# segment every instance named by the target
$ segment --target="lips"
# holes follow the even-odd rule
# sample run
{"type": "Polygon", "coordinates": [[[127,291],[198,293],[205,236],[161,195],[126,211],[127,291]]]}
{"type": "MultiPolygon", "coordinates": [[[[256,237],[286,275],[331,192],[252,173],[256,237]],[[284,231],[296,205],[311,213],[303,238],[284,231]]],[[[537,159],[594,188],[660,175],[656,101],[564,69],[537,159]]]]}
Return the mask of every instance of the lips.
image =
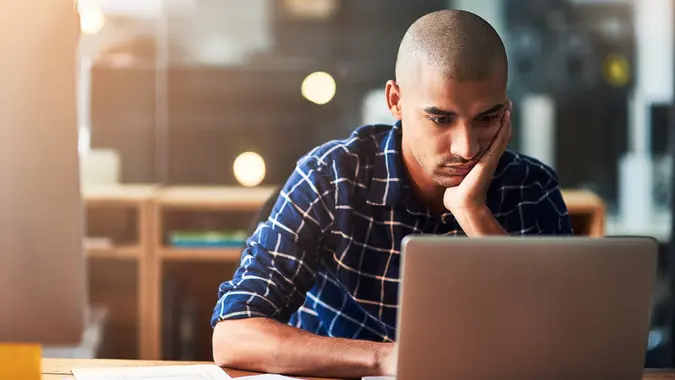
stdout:
{"type": "Polygon", "coordinates": [[[473,167],[473,165],[470,166],[444,166],[443,165],[442,170],[450,175],[455,175],[459,176],[462,175],[466,175],[470,172],[473,167]]]}

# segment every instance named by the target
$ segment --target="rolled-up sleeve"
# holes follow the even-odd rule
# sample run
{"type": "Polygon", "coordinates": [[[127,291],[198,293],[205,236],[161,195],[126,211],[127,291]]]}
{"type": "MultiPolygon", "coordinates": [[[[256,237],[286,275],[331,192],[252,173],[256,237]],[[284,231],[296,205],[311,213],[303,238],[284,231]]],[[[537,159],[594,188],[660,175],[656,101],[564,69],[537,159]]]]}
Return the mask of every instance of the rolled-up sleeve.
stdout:
{"type": "Polygon", "coordinates": [[[267,317],[286,323],[290,317],[303,303],[307,292],[314,285],[318,260],[317,248],[323,235],[332,225],[335,206],[335,188],[322,167],[317,164],[316,159],[309,157],[300,161],[282,190],[267,221],[259,225],[255,232],[246,242],[246,246],[242,254],[241,262],[232,279],[221,284],[218,291],[218,299],[211,321],[213,327],[222,320],[258,317],[267,317]]]}

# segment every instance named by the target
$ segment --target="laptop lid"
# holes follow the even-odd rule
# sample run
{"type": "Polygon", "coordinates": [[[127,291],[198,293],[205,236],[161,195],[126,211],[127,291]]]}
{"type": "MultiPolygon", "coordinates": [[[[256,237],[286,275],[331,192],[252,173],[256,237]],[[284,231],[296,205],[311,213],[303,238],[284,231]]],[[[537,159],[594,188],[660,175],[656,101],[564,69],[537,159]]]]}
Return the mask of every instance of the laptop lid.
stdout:
{"type": "Polygon", "coordinates": [[[649,238],[528,238],[498,237],[481,239],[411,236],[403,240],[398,340],[399,350],[397,379],[519,379],[616,379],[641,380],[648,337],[651,298],[657,267],[657,243],[649,238]]]}

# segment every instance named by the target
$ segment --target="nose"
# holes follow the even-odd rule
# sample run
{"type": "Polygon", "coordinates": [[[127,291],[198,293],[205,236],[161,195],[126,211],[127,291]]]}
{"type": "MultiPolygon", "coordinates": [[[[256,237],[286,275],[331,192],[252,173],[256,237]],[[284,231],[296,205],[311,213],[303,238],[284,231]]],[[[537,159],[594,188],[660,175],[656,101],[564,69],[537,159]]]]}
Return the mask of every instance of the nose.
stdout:
{"type": "Polygon", "coordinates": [[[473,131],[470,124],[465,122],[458,122],[452,130],[451,134],[450,149],[452,155],[461,157],[466,160],[471,160],[479,153],[480,149],[477,137],[473,131]]]}

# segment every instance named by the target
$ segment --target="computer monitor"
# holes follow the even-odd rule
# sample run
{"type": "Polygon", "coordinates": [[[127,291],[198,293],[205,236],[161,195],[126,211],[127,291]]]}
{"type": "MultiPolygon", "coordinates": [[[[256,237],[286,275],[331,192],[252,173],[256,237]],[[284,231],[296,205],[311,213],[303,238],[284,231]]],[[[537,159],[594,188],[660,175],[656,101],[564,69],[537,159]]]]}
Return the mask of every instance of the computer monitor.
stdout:
{"type": "Polygon", "coordinates": [[[84,326],[84,308],[86,295],[85,266],[83,251],[83,206],[81,202],[77,145],[76,74],[78,35],[77,15],[73,0],[0,1],[0,52],[2,59],[0,70],[0,219],[0,342],[30,342],[45,345],[67,345],[80,342],[84,326]]]}

